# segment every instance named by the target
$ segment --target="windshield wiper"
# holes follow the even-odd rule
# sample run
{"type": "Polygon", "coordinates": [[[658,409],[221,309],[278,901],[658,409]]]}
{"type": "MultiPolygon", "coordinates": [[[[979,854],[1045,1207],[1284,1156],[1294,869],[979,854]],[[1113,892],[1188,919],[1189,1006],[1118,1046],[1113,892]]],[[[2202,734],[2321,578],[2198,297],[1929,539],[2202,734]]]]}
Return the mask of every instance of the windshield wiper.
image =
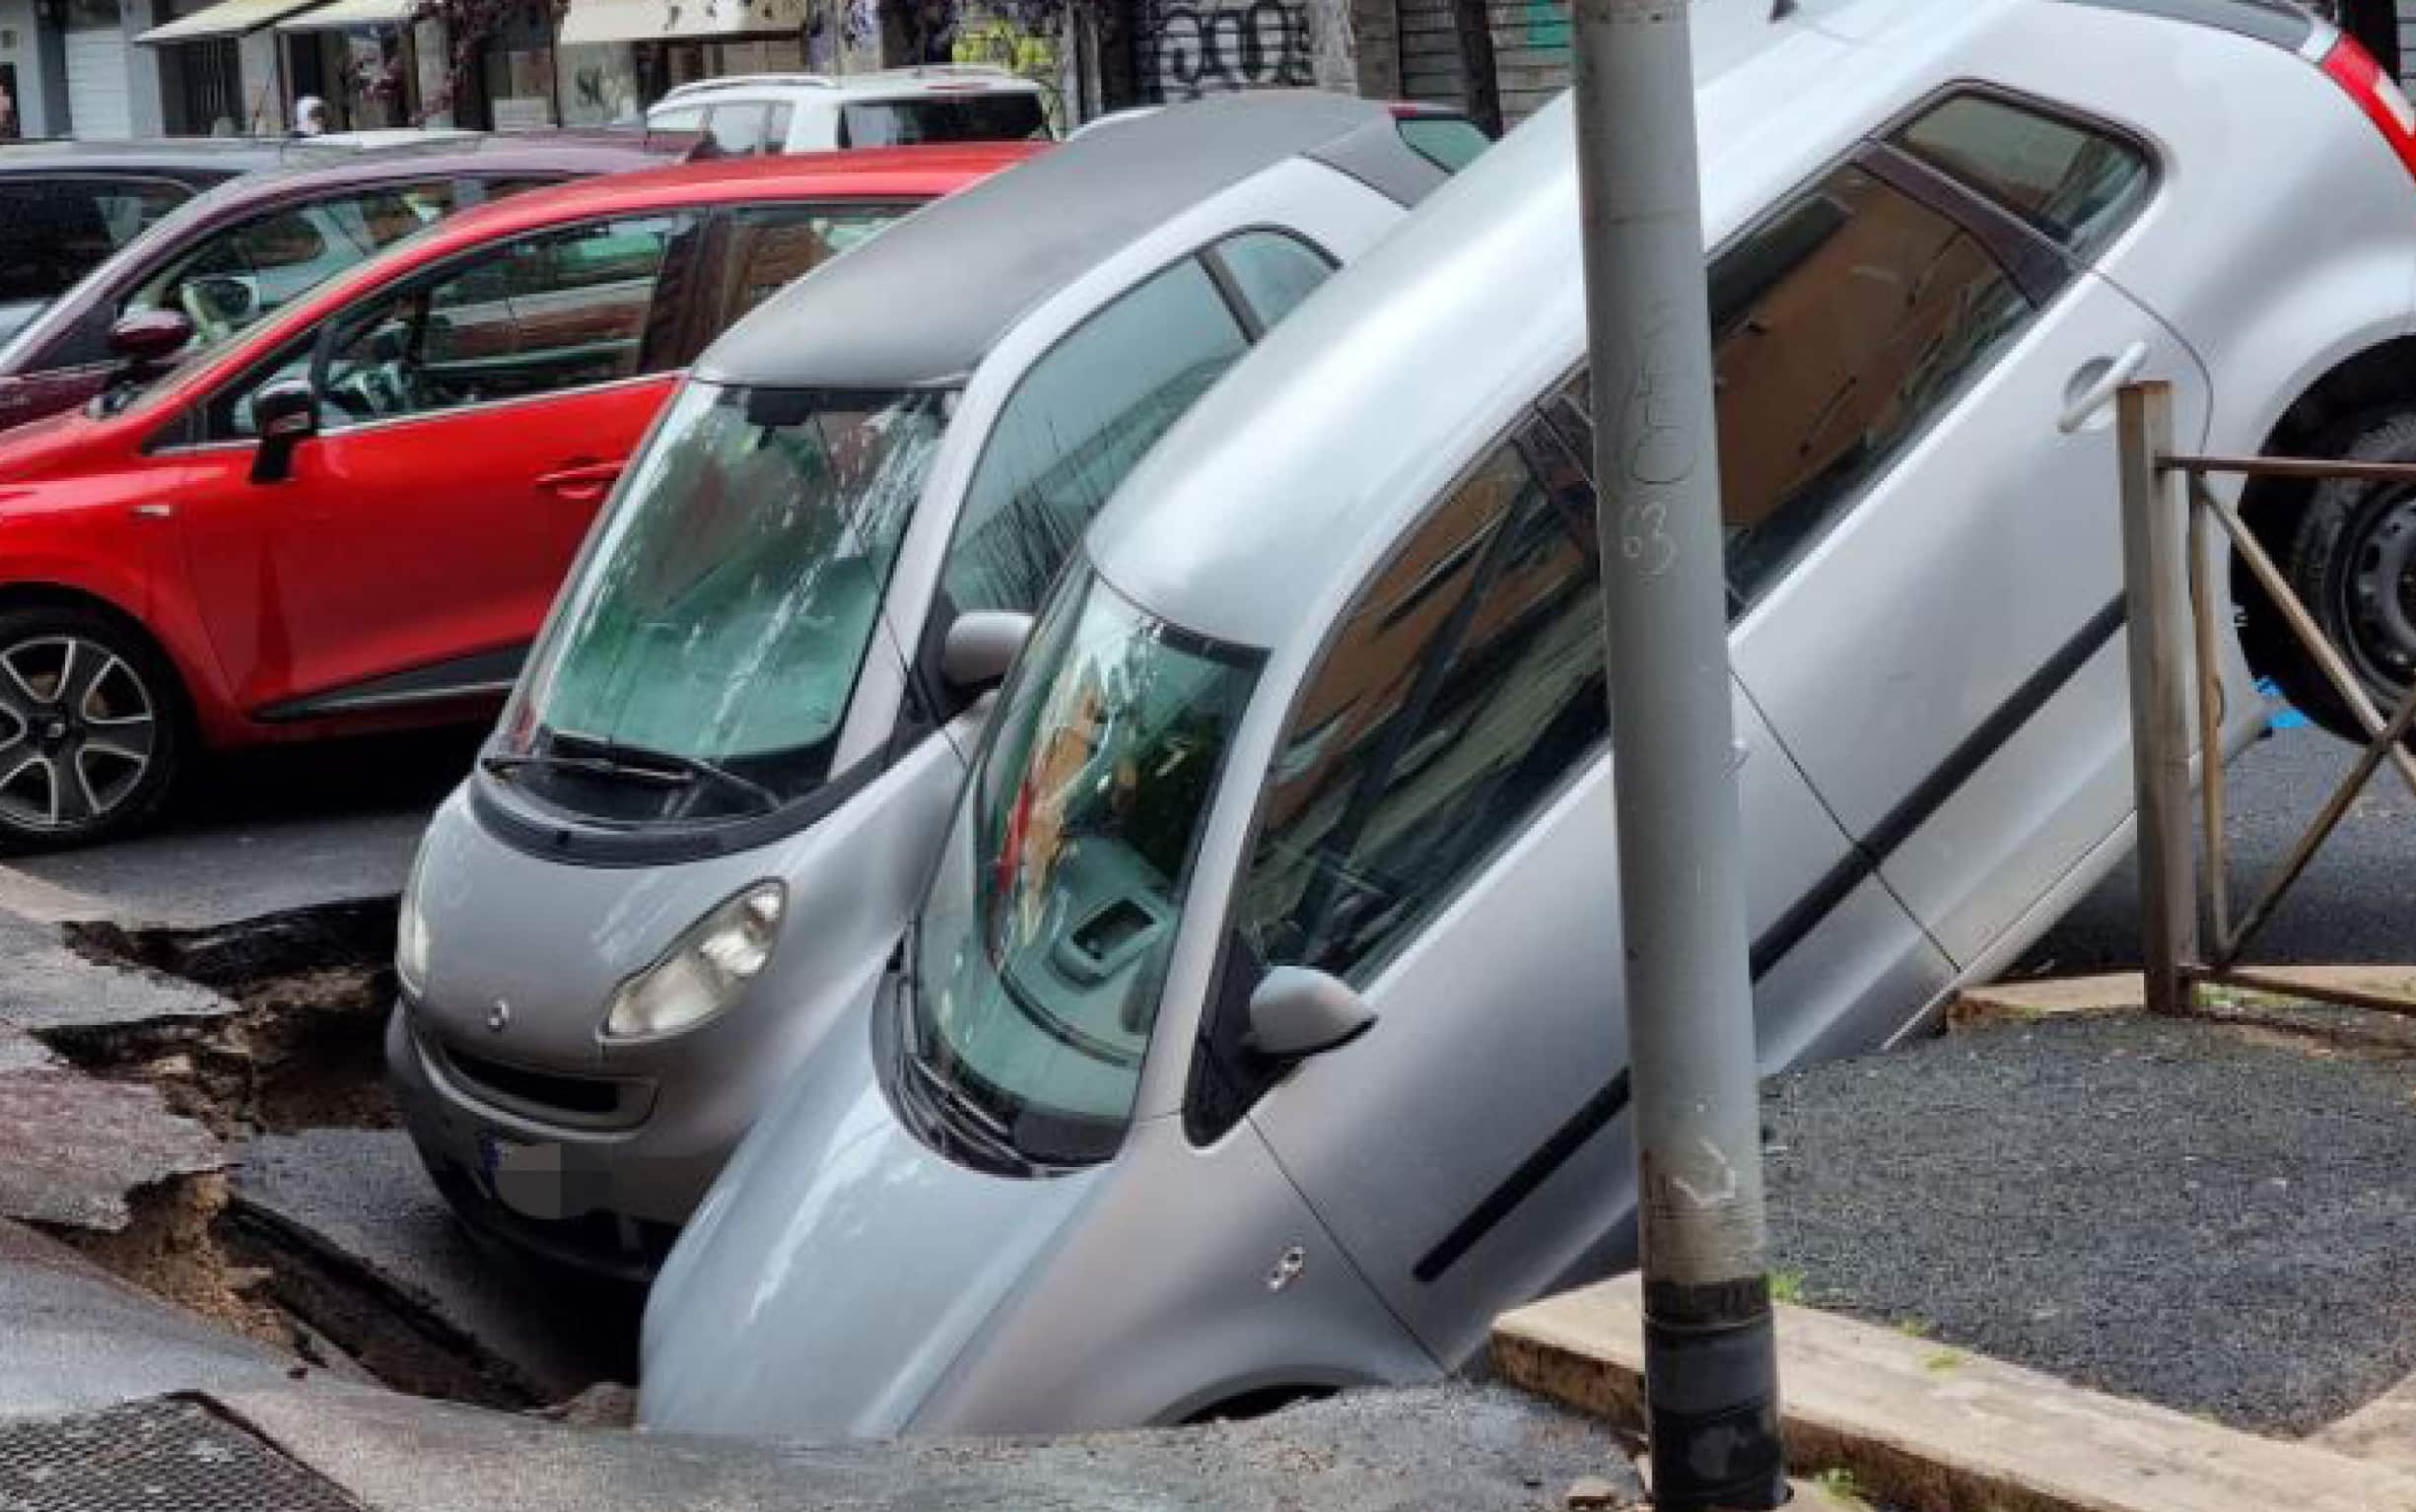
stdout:
{"type": "Polygon", "coordinates": [[[551,731],[545,737],[545,750],[490,755],[480,763],[485,771],[501,777],[530,766],[569,771],[615,780],[670,788],[686,788],[703,781],[739,795],[766,811],[780,808],[782,801],[774,791],[712,761],[568,731],[551,731]]]}

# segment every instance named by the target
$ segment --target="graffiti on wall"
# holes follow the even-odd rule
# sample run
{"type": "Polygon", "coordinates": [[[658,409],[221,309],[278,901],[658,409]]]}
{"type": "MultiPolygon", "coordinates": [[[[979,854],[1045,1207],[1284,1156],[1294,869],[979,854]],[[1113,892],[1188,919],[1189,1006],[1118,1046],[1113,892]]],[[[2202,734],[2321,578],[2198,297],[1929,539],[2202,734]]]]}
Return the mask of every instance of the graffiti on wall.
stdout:
{"type": "Polygon", "coordinates": [[[1040,87],[1052,123],[1062,132],[1071,124],[1066,117],[1063,90],[1064,67],[1057,37],[1022,26],[1004,16],[969,10],[958,24],[949,42],[949,61],[962,64],[984,64],[1002,68],[1040,87]]]}
{"type": "Polygon", "coordinates": [[[1195,99],[1207,94],[1256,88],[1311,86],[1314,81],[1308,17],[1302,0],[1171,0],[1146,7],[1141,46],[1142,85],[1152,98],[1167,102],[1195,99]]]}

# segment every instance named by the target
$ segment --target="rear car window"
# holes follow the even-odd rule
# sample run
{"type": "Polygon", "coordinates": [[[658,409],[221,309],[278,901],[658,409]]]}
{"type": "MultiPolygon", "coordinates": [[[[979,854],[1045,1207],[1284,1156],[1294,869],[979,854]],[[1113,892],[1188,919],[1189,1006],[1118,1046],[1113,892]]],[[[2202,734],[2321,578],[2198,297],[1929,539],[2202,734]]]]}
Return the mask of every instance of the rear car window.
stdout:
{"type": "Polygon", "coordinates": [[[1894,145],[1997,203],[2081,257],[2090,258],[2110,244],[2149,197],[2154,174],[2143,151],[2116,136],[1989,96],[1966,94],[1946,100],[1895,133],[1894,145]]]}
{"type": "Polygon", "coordinates": [[[1037,93],[1000,93],[952,96],[920,96],[897,100],[864,102],[843,105],[840,120],[840,146],[857,148],[923,144],[1042,139],[1048,135],[1045,110],[1037,93]]]}
{"type": "Polygon", "coordinates": [[[1448,172],[1456,172],[1476,160],[1490,144],[1490,139],[1473,122],[1465,118],[1445,115],[1405,116],[1398,122],[1398,131],[1406,145],[1448,172]]]}

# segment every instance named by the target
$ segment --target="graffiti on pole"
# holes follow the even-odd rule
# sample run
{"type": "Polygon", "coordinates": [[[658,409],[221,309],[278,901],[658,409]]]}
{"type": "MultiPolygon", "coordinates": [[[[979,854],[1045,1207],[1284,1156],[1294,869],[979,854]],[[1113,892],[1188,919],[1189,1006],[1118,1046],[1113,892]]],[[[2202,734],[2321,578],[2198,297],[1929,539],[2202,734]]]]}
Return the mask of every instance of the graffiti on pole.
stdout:
{"type": "Polygon", "coordinates": [[[1252,88],[1306,87],[1314,83],[1308,16],[1301,0],[1175,0],[1146,7],[1141,44],[1144,88],[1157,100],[1173,102],[1252,88]]]}

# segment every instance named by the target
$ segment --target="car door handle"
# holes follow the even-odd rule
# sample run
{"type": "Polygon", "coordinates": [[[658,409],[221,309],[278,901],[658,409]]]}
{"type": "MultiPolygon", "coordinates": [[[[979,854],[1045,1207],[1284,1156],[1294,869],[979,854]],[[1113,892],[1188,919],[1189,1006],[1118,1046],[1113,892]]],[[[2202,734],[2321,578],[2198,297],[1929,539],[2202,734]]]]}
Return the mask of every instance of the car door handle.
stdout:
{"type": "Polygon", "coordinates": [[[584,502],[600,498],[617,479],[625,468],[625,461],[592,461],[581,459],[575,460],[559,469],[539,475],[535,480],[537,486],[567,499],[584,502]]]}
{"type": "Polygon", "coordinates": [[[2065,404],[2058,421],[2058,429],[2066,435],[2076,433],[2091,422],[2115,396],[2119,389],[2134,379],[2146,366],[2150,353],[2146,342],[2134,342],[2117,357],[2094,359],[2077,370],[2066,387],[2065,404]]]}

